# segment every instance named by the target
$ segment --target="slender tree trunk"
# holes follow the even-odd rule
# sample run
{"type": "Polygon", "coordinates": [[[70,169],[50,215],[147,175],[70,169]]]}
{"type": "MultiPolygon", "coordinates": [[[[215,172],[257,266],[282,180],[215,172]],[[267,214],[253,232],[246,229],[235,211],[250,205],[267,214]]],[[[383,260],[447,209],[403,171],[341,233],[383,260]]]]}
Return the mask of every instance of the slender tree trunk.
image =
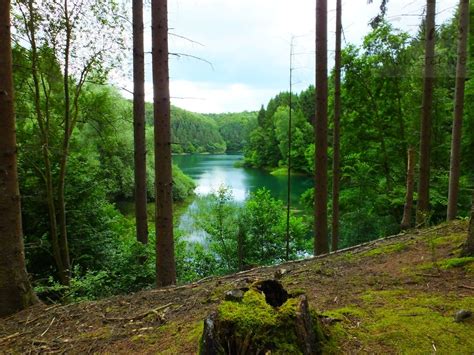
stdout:
{"type": "Polygon", "coordinates": [[[340,183],[340,129],[341,107],[341,67],[342,57],[341,53],[342,43],[342,0],[337,0],[336,11],[336,40],[335,63],[335,76],[334,111],[333,144],[333,173],[332,196],[333,201],[332,214],[332,251],[338,250],[339,236],[339,205],[340,183]]]}
{"type": "Polygon", "coordinates": [[[421,125],[420,134],[420,166],[416,223],[419,227],[424,226],[427,222],[429,210],[430,167],[431,138],[432,120],[433,95],[435,78],[435,45],[436,33],[435,24],[436,0],[427,0],[426,17],[425,62],[423,95],[421,125]]]}
{"type": "Polygon", "coordinates": [[[58,203],[59,244],[62,261],[64,268],[64,274],[62,278],[64,284],[68,285],[69,283],[71,270],[69,252],[67,230],[66,210],[65,199],[65,182],[69,149],[70,139],[72,132],[71,112],[69,82],[69,67],[70,53],[71,31],[71,27],[69,19],[68,1],[64,0],[64,9],[66,33],[66,41],[64,55],[65,64],[63,73],[64,89],[64,136],[59,168],[58,185],[58,203]]]}
{"type": "Polygon", "coordinates": [[[407,176],[406,189],[406,194],[403,217],[401,224],[401,229],[409,229],[411,226],[411,218],[413,203],[415,180],[416,156],[414,148],[409,148],[408,151],[407,176]]]}
{"type": "Polygon", "coordinates": [[[133,0],[133,51],[134,99],[134,144],[135,174],[135,198],[136,226],[137,240],[144,244],[148,243],[147,204],[146,169],[146,153],[145,130],[145,117],[144,70],[144,38],[143,9],[143,0],[133,0]]]}
{"type": "Polygon", "coordinates": [[[176,273],[174,251],[172,202],[172,173],[171,150],[170,121],[170,107],[168,53],[168,19],[167,0],[152,0],[152,37],[154,100],[155,167],[156,209],[156,243],[157,255],[156,262],[158,287],[176,284],[176,273]]]}
{"type": "Polygon", "coordinates": [[[13,81],[10,22],[10,0],[3,0],[0,4],[0,239],[1,243],[0,254],[0,317],[5,316],[27,307],[38,301],[31,287],[26,270],[22,234],[20,196],[19,191],[17,169],[17,152],[15,128],[13,81]]]}
{"type": "Polygon", "coordinates": [[[469,28],[469,0],[460,0],[459,11],[459,34],[457,66],[455,96],[455,104],[453,118],[451,154],[448,201],[447,214],[447,221],[454,220],[457,214],[457,206],[459,187],[460,171],[461,149],[462,124],[464,109],[464,103],[465,83],[467,72],[467,51],[469,28]]]}
{"type": "Polygon", "coordinates": [[[239,225],[237,238],[237,242],[238,266],[239,271],[243,271],[244,267],[244,249],[245,231],[244,227],[241,225],[239,225]]]}
{"type": "Polygon", "coordinates": [[[52,162],[51,164],[49,145],[49,121],[44,116],[41,110],[41,93],[38,75],[38,67],[39,57],[36,42],[36,30],[34,20],[36,16],[34,8],[34,0],[29,0],[27,5],[28,9],[28,16],[24,14],[25,29],[28,34],[31,47],[31,68],[34,92],[34,103],[36,118],[40,132],[44,165],[43,179],[45,184],[46,196],[49,218],[49,226],[53,257],[55,261],[60,281],[63,285],[68,281],[64,278],[65,272],[65,268],[63,264],[59,243],[57,221],[57,213],[53,183],[52,162]]]}
{"type": "Polygon", "coordinates": [[[289,102],[288,137],[288,142],[287,165],[287,199],[286,222],[286,241],[285,260],[288,261],[290,254],[290,238],[291,240],[290,231],[291,203],[291,174],[292,162],[291,158],[292,144],[292,108],[293,70],[293,54],[294,36],[291,40],[290,51],[290,62],[289,83],[290,91],[289,102]]]}
{"type": "Polygon", "coordinates": [[[316,149],[315,154],[315,232],[314,251],[315,255],[325,254],[329,251],[328,240],[327,211],[328,193],[327,173],[328,165],[328,158],[327,154],[328,148],[328,87],[327,64],[327,0],[316,0],[316,15],[316,113],[315,136],[316,149]]]}
{"type": "Polygon", "coordinates": [[[468,235],[466,243],[462,252],[463,257],[464,256],[474,256],[474,190],[473,192],[472,203],[470,221],[468,235]]]}

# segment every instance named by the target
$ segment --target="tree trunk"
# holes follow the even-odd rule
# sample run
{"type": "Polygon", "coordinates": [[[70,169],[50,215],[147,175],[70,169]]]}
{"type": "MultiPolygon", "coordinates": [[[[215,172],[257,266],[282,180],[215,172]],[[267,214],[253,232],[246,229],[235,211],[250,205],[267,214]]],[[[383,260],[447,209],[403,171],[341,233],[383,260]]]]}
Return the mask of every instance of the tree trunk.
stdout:
{"type": "Polygon", "coordinates": [[[155,168],[156,208],[156,253],[157,283],[158,287],[176,284],[176,274],[174,252],[173,225],[172,200],[172,171],[170,125],[170,105],[168,55],[168,41],[167,0],[152,0],[152,39],[154,99],[155,168]]]}
{"type": "Polygon", "coordinates": [[[134,91],[134,148],[135,170],[135,203],[137,240],[144,244],[148,244],[147,205],[146,168],[145,117],[144,70],[144,38],[143,9],[143,0],[133,0],[133,69],[134,91]]]}
{"type": "Polygon", "coordinates": [[[49,218],[49,229],[53,256],[57,268],[59,280],[62,284],[66,284],[67,279],[63,278],[66,274],[62,259],[59,243],[58,232],[57,213],[53,183],[53,177],[52,166],[49,147],[49,123],[47,114],[44,116],[41,110],[41,92],[38,75],[38,68],[39,56],[36,43],[36,34],[35,19],[37,15],[34,8],[34,0],[29,0],[27,4],[29,18],[24,15],[25,28],[29,36],[31,48],[31,68],[34,92],[34,105],[36,118],[40,132],[40,136],[42,147],[42,153],[44,164],[44,179],[49,218]]]}
{"type": "Polygon", "coordinates": [[[31,287],[26,270],[22,234],[20,196],[19,191],[17,169],[17,152],[15,126],[12,63],[10,20],[10,0],[0,2],[0,135],[0,239],[1,243],[0,254],[0,317],[5,316],[27,307],[38,301],[31,287]]]}
{"type": "Polygon", "coordinates": [[[467,71],[467,49],[469,29],[469,0],[460,0],[459,11],[459,34],[457,66],[455,96],[455,104],[453,118],[451,154],[448,201],[447,214],[447,221],[454,220],[457,214],[457,206],[459,187],[461,152],[461,146],[462,124],[464,108],[464,101],[465,83],[467,71]]]}
{"type": "Polygon", "coordinates": [[[464,256],[474,256],[474,190],[473,192],[472,203],[470,221],[468,235],[466,243],[462,252],[463,257],[464,256]]]}
{"type": "Polygon", "coordinates": [[[412,212],[414,191],[415,179],[416,157],[415,150],[409,147],[408,152],[407,175],[406,196],[403,216],[401,224],[401,229],[409,229],[411,226],[411,216],[412,212]]]}
{"type": "Polygon", "coordinates": [[[64,132],[63,143],[59,167],[57,203],[58,209],[59,241],[60,252],[64,270],[61,279],[63,284],[69,285],[71,272],[67,231],[66,209],[65,200],[65,183],[70,140],[72,129],[69,84],[69,69],[70,53],[71,31],[71,25],[69,19],[68,1],[64,0],[64,8],[66,37],[66,41],[64,55],[64,61],[65,61],[63,74],[64,96],[64,132]]]}
{"type": "Polygon", "coordinates": [[[328,88],[327,65],[327,0],[317,0],[316,13],[316,107],[315,140],[316,145],[315,154],[315,225],[314,255],[326,254],[329,250],[328,245],[327,207],[328,195],[327,173],[328,165],[328,159],[327,155],[328,145],[328,88]]]}
{"type": "Polygon", "coordinates": [[[420,167],[418,193],[417,211],[416,222],[418,227],[424,226],[427,223],[429,210],[430,167],[431,137],[431,128],[434,84],[435,78],[435,43],[436,33],[435,24],[436,0],[427,0],[426,16],[425,61],[423,95],[420,137],[420,167]]]}
{"type": "Polygon", "coordinates": [[[238,270],[243,272],[244,268],[244,249],[245,231],[244,227],[240,224],[239,225],[237,239],[237,245],[238,265],[238,270]]]}
{"type": "Polygon", "coordinates": [[[333,145],[333,173],[332,196],[333,200],[332,215],[332,251],[338,250],[339,236],[339,205],[340,183],[340,128],[341,106],[341,65],[342,57],[341,53],[342,27],[342,0],[337,0],[336,11],[336,40],[335,63],[335,76],[334,111],[333,145]]]}

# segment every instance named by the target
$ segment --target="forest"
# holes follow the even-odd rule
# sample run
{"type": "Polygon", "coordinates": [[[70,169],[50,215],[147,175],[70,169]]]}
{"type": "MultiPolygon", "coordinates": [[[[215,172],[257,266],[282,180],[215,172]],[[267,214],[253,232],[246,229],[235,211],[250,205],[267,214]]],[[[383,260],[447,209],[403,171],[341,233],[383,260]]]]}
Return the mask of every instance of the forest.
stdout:
{"type": "MultiPolygon", "coordinates": [[[[0,352],[74,352],[245,354],[274,353],[305,354],[419,352],[471,353],[474,345],[472,341],[474,302],[474,79],[474,5],[467,0],[460,0],[451,18],[437,24],[436,0],[426,0],[415,35],[393,24],[387,14],[392,1],[383,0],[360,44],[346,43],[342,24],[343,3],[337,0],[334,56],[328,52],[328,0],[315,0],[316,20],[315,82],[298,92],[292,88],[290,63],[290,90],[282,89],[257,111],[198,113],[171,104],[169,59],[186,55],[172,52],[168,43],[175,29],[169,27],[168,1],[66,0],[5,0],[0,4],[0,241],[0,318],[0,352]],[[176,157],[209,156],[223,157],[234,154],[243,158],[231,168],[251,176],[256,172],[285,179],[287,198],[283,200],[273,186],[248,188],[243,200],[237,199],[230,180],[206,193],[199,192],[201,182],[176,163],[176,157]],[[132,57],[133,93],[112,81],[117,71],[124,71],[132,57]],[[145,101],[145,59],[152,55],[153,102],[145,101]],[[294,202],[295,177],[315,181],[294,202]],[[145,27],[151,27],[152,52],[147,52],[145,27]],[[185,219],[200,233],[198,238],[182,226],[185,219]],[[418,317],[420,328],[413,328],[403,317],[418,317]],[[445,331],[453,326],[458,344],[445,331]],[[143,22],[149,11],[152,23],[143,22]]],[[[209,169],[206,174],[217,177],[218,170],[209,169]]]]}

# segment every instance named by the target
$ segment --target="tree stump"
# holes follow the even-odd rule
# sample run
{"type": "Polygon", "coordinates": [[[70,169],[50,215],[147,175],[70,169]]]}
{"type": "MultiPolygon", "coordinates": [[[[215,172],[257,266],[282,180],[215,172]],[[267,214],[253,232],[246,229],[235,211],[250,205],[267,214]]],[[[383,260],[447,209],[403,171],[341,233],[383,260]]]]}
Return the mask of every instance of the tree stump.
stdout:
{"type": "Polygon", "coordinates": [[[200,346],[200,354],[206,355],[225,354],[233,355],[248,354],[321,354],[322,343],[326,340],[315,312],[311,312],[305,294],[294,297],[287,292],[277,280],[268,280],[255,283],[245,292],[242,300],[231,300],[222,302],[218,309],[210,314],[204,321],[204,328],[200,346]]]}

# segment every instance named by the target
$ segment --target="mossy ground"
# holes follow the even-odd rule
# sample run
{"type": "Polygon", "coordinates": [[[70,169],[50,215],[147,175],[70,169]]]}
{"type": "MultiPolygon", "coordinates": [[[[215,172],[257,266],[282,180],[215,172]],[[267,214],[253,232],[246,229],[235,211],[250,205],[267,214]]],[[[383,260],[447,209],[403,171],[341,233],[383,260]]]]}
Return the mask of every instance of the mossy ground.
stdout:
{"type": "MultiPolygon", "coordinates": [[[[188,354],[197,352],[204,318],[221,304],[226,290],[249,285],[257,280],[271,278],[279,267],[289,270],[280,280],[289,292],[305,292],[313,310],[339,320],[326,326],[326,330],[331,336],[324,353],[413,353],[472,354],[474,347],[474,319],[455,324],[453,315],[462,308],[474,311],[474,260],[459,257],[460,246],[466,237],[467,222],[463,221],[414,232],[349,251],[317,259],[268,268],[256,269],[240,274],[212,279],[184,287],[155,290],[93,302],[65,305],[37,305],[14,316],[0,321],[0,353],[56,352],[79,353],[139,353],[188,354]],[[148,312],[147,317],[135,317],[148,312]]],[[[247,326],[257,326],[261,319],[248,318],[247,326]]],[[[272,323],[276,319],[270,312],[263,320],[272,323]]]]}

